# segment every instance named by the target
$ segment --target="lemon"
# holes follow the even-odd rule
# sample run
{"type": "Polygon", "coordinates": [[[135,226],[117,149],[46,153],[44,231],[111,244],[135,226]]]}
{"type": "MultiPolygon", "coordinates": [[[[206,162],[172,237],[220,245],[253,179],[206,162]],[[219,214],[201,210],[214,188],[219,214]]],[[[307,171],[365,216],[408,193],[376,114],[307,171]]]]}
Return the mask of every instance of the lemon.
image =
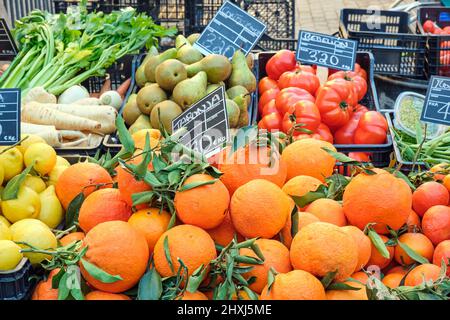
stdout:
{"type": "Polygon", "coordinates": [[[24,160],[26,167],[34,163],[33,169],[41,175],[45,175],[51,172],[56,163],[57,156],[55,151],[52,147],[45,143],[36,143],[29,146],[25,152],[24,156],[24,160]]]}
{"type": "Polygon", "coordinates": [[[50,186],[39,195],[41,204],[41,208],[39,216],[39,220],[43,221],[45,224],[51,228],[55,228],[60,224],[63,219],[64,215],[64,211],[60,202],[56,195],[54,186],[50,186]]]}
{"type": "Polygon", "coordinates": [[[5,271],[15,269],[16,267],[23,258],[23,254],[20,252],[21,248],[11,240],[0,240],[0,271],[5,271]]]}
{"type": "Polygon", "coordinates": [[[70,167],[71,165],[66,159],[60,156],[57,156],[55,167],[57,166],[70,167]]]}
{"type": "Polygon", "coordinates": [[[36,219],[32,219],[30,218],[28,219],[24,219],[14,223],[9,228],[12,234],[13,237],[15,233],[15,232],[24,228],[26,228],[30,226],[35,225],[46,227],[48,228],[48,227],[45,223],[40,220],[36,219]]]}
{"type": "Polygon", "coordinates": [[[27,175],[22,185],[28,187],[33,190],[37,193],[41,193],[42,192],[46,189],[46,185],[44,181],[39,177],[37,176],[27,175]]]}
{"type": "Polygon", "coordinates": [[[4,172],[4,181],[8,181],[15,176],[21,173],[23,169],[23,157],[19,150],[15,147],[8,150],[3,153],[1,153],[6,147],[0,147],[0,162],[2,165],[4,172]]]}
{"type": "MultiPolygon", "coordinates": [[[[24,224],[19,227],[14,228],[12,240],[16,242],[23,242],[38,249],[44,250],[55,249],[57,246],[57,240],[55,236],[49,228],[45,224],[31,223],[27,223],[29,224],[24,224]]],[[[24,255],[26,257],[30,260],[31,264],[35,265],[39,263],[45,259],[49,259],[52,257],[46,254],[40,253],[35,253],[25,252],[24,255]]],[[[24,248],[28,248],[28,246],[24,244],[19,244],[20,247],[24,248]]]]}
{"type": "Polygon", "coordinates": [[[46,141],[41,137],[37,135],[29,134],[23,134],[21,135],[21,139],[22,141],[25,137],[26,138],[21,144],[16,146],[19,151],[24,155],[29,146],[36,143],[46,143],[46,141]]]}
{"type": "Polygon", "coordinates": [[[26,218],[38,218],[40,209],[41,206],[39,196],[35,191],[25,186],[20,186],[17,199],[2,201],[1,205],[3,214],[7,219],[13,223],[26,218]]]}
{"type": "Polygon", "coordinates": [[[3,183],[4,179],[4,170],[2,165],[0,162],[0,187],[3,183]]]}
{"type": "Polygon", "coordinates": [[[2,215],[0,215],[0,223],[3,223],[4,224],[8,227],[12,226],[11,225],[9,221],[2,215]]]}
{"type": "Polygon", "coordinates": [[[0,240],[11,240],[12,236],[12,232],[10,231],[9,226],[4,223],[5,222],[0,221],[0,240]]]}
{"type": "Polygon", "coordinates": [[[54,185],[56,185],[57,182],[60,176],[60,175],[68,168],[64,166],[60,166],[56,165],[49,174],[48,176],[49,178],[47,181],[47,186],[54,185]]]}

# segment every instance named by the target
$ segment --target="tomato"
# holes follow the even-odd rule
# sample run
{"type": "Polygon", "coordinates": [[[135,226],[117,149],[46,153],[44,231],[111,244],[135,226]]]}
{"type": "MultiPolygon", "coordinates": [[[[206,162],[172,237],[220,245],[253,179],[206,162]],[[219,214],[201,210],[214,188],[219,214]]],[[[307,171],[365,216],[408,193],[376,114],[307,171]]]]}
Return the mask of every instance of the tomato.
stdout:
{"type": "Polygon", "coordinates": [[[360,119],[356,130],[354,136],[354,142],[357,144],[383,144],[386,140],[388,127],[387,122],[383,115],[376,111],[368,111],[362,115],[360,119]]]}
{"type": "Polygon", "coordinates": [[[322,122],[331,128],[338,128],[346,124],[349,120],[351,116],[353,107],[352,103],[354,102],[354,88],[351,82],[341,79],[335,79],[326,82],[323,86],[319,88],[316,97],[316,106],[318,107],[321,114],[322,122]]]}
{"type": "MultiPolygon", "coordinates": [[[[352,159],[361,162],[370,162],[370,153],[362,152],[351,152],[347,155],[352,159]]],[[[344,175],[349,175],[352,173],[353,169],[353,165],[349,165],[343,166],[345,165],[340,165],[338,169],[339,174],[344,175]]]]}
{"type": "Polygon", "coordinates": [[[354,144],[354,134],[358,126],[359,120],[364,113],[368,111],[367,107],[358,104],[349,121],[344,125],[337,130],[334,134],[334,139],[336,144],[354,144]]]}
{"type": "Polygon", "coordinates": [[[262,117],[268,114],[273,113],[278,113],[278,109],[276,108],[275,99],[273,99],[269,101],[263,108],[261,116],[262,117]]]}
{"type": "Polygon", "coordinates": [[[281,75],[278,81],[278,85],[280,89],[291,87],[295,87],[299,88],[304,89],[310,93],[310,94],[315,95],[316,92],[320,85],[320,81],[318,77],[314,74],[309,72],[305,72],[300,70],[296,70],[294,71],[287,71],[281,75]]]}
{"type": "Polygon", "coordinates": [[[276,80],[270,79],[268,76],[264,77],[259,81],[258,88],[260,96],[261,95],[266,91],[270,89],[278,89],[278,85],[276,80]]]}
{"type": "Polygon", "coordinates": [[[319,127],[315,133],[309,134],[305,133],[301,133],[293,138],[295,139],[293,140],[297,140],[309,138],[326,141],[332,144],[333,142],[333,137],[329,129],[326,125],[320,123],[319,127]]]}
{"type": "Polygon", "coordinates": [[[259,130],[260,129],[265,129],[269,131],[280,131],[281,129],[282,122],[282,118],[280,114],[278,113],[272,113],[264,116],[258,123],[259,130]]]}
{"type": "Polygon", "coordinates": [[[339,78],[352,82],[356,91],[357,100],[355,104],[362,99],[363,99],[367,92],[367,81],[361,76],[357,73],[353,71],[339,71],[330,76],[328,80],[331,80],[339,78]]]}
{"type": "Polygon", "coordinates": [[[299,70],[305,72],[307,72],[311,73],[316,74],[316,72],[317,66],[302,65],[298,64],[295,69],[295,70],[299,70]]]}
{"type": "Polygon", "coordinates": [[[280,91],[278,88],[273,88],[275,89],[270,89],[264,92],[260,97],[258,103],[258,108],[260,113],[262,113],[262,110],[263,108],[270,100],[275,99],[280,91]]]}
{"type": "Polygon", "coordinates": [[[434,33],[435,29],[435,23],[433,21],[429,20],[428,20],[423,23],[423,28],[425,32],[430,33],[434,33]]]}
{"type": "MultiPolygon", "coordinates": [[[[282,127],[283,132],[288,133],[292,129],[295,124],[305,124],[300,128],[309,130],[314,132],[318,128],[320,124],[320,113],[315,104],[310,101],[305,100],[303,101],[299,101],[289,108],[288,112],[286,112],[283,118],[282,127]]],[[[294,131],[293,135],[295,136],[301,133],[300,131],[294,131]]]]}
{"type": "MultiPolygon", "coordinates": [[[[357,63],[355,63],[353,72],[357,73],[359,75],[365,79],[367,82],[367,72],[357,63]]],[[[329,69],[328,76],[329,74],[329,77],[334,74],[341,71],[340,70],[330,69],[329,69]]]]}
{"type": "Polygon", "coordinates": [[[316,99],[306,90],[294,87],[293,87],[283,89],[277,94],[276,99],[276,106],[280,114],[284,115],[289,110],[290,106],[294,105],[296,102],[304,100],[310,101],[314,103],[316,99]]]}
{"type": "Polygon", "coordinates": [[[296,62],[295,53],[289,50],[280,50],[267,61],[266,66],[266,72],[269,77],[274,80],[278,80],[279,78],[284,72],[293,70],[296,66],[296,62]]]}

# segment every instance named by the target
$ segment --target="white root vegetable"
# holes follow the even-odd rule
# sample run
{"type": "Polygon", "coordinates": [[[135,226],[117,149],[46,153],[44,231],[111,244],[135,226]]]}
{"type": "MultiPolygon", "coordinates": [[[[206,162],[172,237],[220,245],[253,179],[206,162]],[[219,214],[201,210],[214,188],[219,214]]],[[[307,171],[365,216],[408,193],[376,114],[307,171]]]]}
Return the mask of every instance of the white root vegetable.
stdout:
{"type": "Polygon", "coordinates": [[[107,91],[100,96],[100,100],[103,105],[108,105],[113,107],[117,110],[119,110],[121,106],[123,101],[121,96],[120,95],[117,91],[107,91]]]}
{"type": "Polygon", "coordinates": [[[21,132],[24,134],[31,134],[39,136],[45,140],[48,144],[54,147],[58,147],[61,146],[62,140],[61,136],[54,126],[33,124],[31,123],[21,122],[21,132]]]}
{"type": "Polygon", "coordinates": [[[97,106],[102,104],[100,100],[98,98],[94,98],[90,97],[88,98],[84,98],[76,101],[72,104],[80,105],[84,105],[97,106]]]}
{"type": "Polygon", "coordinates": [[[30,123],[48,125],[52,125],[56,127],[56,129],[74,130],[85,131],[100,131],[101,127],[101,123],[100,122],[84,118],[60,111],[56,109],[47,107],[43,104],[32,102],[22,107],[22,121],[30,123]]]}
{"type": "Polygon", "coordinates": [[[26,104],[33,101],[35,102],[46,103],[56,103],[57,101],[56,96],[47,92],[43,87],[34,87],[36,88],[32,88],[22,100],[22,104],[26,104]]]}
{"type": "Polygon", "coordinates": [[[85,98],[89,98],[89,93],[87,89],[80,85],[76,85],[71,87],[66,90],[60,95],[58,99],[58,103],[67,104],[73,103],[78,100],[84,99],[85,98]]]}

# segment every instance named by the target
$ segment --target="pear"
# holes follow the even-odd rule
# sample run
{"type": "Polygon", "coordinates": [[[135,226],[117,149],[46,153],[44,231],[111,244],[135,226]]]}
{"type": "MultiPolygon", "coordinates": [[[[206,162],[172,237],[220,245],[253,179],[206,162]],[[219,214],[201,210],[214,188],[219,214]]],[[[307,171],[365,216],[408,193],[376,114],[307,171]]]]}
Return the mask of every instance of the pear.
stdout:
{"type": "Polygon", "coordinates": [[[164,90],[160,88],[158,84],[153,84],[142,87],[138,92],[136,100],[138,107],[142,113],[149,115],[153,107],[158,103],[163,101],[167,99],[167,95],[164,90]]]}
{"type": "Polygon", "coordinates": [[[156,47],[152,46],[148,51],[148,52],[146,56],[141,64],[137,69],[135,75],[135,80],[137,84],[139,87],[143,87],[147,81],[145,74],[145,68],[146,64],[151,57],[154,56],[158,55],[158,51],[157,51],[156,47]]]}
{"type": "Polygon", "coordinates": [[[167,132],[172,133],[172,121],[183,112],[180,106],[174,102],[170,100],[166,100],[156,105],[153,109],[151,115],[151,123],[154,128],[158,128],[162,125],[167,132]]]}
{"type": "Polygon", "coordinates": [[[229,87],[233,87],[239,85],[245,87],[250,94],[256,90],[256,78],[248,66],[246,58],[242,51],[238,50],[233,54],[232,61],[232,72],[230,77],[228,80],[229,87]]]}
{"type": "Polygon", "coordinates": [[[40,201],[41,207],[38,219],[45,223],[49,228],[56,228],[62,221],[64,217],[64,211],[62,206],[56,194],[54,185],[50,185],[50,186],[39,194],[40,201]]]}
{"type": "Polygon", "coordinates": [[[203,59],[203,56],[200,51],[193,47],[190,43],[186,43],[179,48],[177,54],[177,59],[182,62],[188,65],[195,63],[203,59]]]}
{"type": "Polygon", "coordinates": [[[240,85],[238,85],[227,89],[227,91],[226,92],[229,98],[232,99],[236,98],[237,96],[244,95],[247,103],[247,106],[250,105],[251,101],[251,96],[246,88],[240,85]]]}
{"type": "Polygon", "coordinates": [[[228,118],[228,120],[230,128],[235,128],[238,126],[240,113],[240,109],[238,105],[232,100],[228,99],[226,99],[226,107],[228,118]]]}
{"type": "Polygon", "coordinates": [[[155,72],[158,65],[165,61],[169,59],[174,59],[176,58],[177,50],[176,48],[171,48],[158,55],[150,57],[146,63],[144,73],[145,71],[145,76],[148,82],[154,82],[156,81],[155,76],[155,72]]]}
{"type": "Polygon", "coordinates": [[[132,134],[140,130],[145,129],[151,129],[152,127],[150,123],[150,121],[149,116],[142,114],[141,114],[135,122],[130,126],[129,130],[130,134],[132,134]]]}
{"type": "Polygon", "coordinates": [[[125,122],[128,126],[131,126],[137,119],[142,113],[139,108],[137,104],[137,94],[131,94],[127,102],[124,107],[122,112],[122,116],[125,122]]]}
{"type": "MultiPolygon", "coordinates": [[[[220,87],[223,86],[225,89],[225,84],[224,82],[220,82],[216,84],[210,84],[208,85],[206,90],[206,94],[208,94],[220,87]]],[[[228,98],[227,92],[225,90],[225,98],[228,98]]]]}
{"type": "Polygon", "coordinates": [[[180,82],[187,79],[187,72],[184,64],[176,59],[168,59],[160,64],[156,69],[155,73],[155,77],[156,81],[160,87],[168,91],[172,91],[175,86],[180,82]]]}
{"type": "Polygon", "coordinates": [[[197,41],[201,34],[199,33],[195,33],[190,35],[187,37],[187,39],[192,46],[196,41],[197,41]]]}
{"type": "Polygon", "coordinates": [[[246,95],[242,94],[237,96],[232,99],[238,106],[240,111],[239,118],[237,126],[238,128],[243,127],[249,125],[248,102],[247,104],[247,102],[246,95]]]}
{"type": "Polygon", "coordinates": [[[178,49],[185,45],[185,44],[189,44],[189,42],[187,38],[182,35],[178,35],[175,39],[175,48],[178,49]]]}
{"type": "Polygon", "coordinates": [[[221,55],[214,54],[210,54],[201,60],[186,67],[187,72],[189,77],[194,75],[201,71],[206,72],[209,83],[217,83],[221,81],[224,81],[229,78],[232,68],[230,61],[225,56],[221,55]]]}
{"type": "Polygon", "coordinates": [[[246,57],[246,61],[249,68],[249,69],[253,69],[254,65],[254,58],[253,53],[249,52],[246,57]]]}
{"type": "Polygon", "coordinates": [[[193,77],[182,81],[176,85],[173,91],[173,98],[176,103],[184,110],[197,101],[204,97],[206,93],[207,81],[207,73],[201,71],[193,77]]]}

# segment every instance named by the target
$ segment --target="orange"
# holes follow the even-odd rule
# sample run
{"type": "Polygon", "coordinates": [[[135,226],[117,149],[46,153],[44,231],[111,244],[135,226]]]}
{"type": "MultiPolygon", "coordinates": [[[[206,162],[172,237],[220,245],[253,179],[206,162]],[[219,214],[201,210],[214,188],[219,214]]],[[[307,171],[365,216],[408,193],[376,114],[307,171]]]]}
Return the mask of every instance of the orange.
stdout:
{"type": "MultiPolygon", "coordinates": [[[[389,265],[392,260],[393,260],[394,256],[394,247],[390,246],[386,246],[387,249],[389,253],[389,258],[384,258],[378,250],[372,243],[371,246],[371,255],[369,260],[367,264],[365,265],[369,266],[373,265],[377,266],[381,269],[382,269],[389,265]]],[[[386,244],[389,239],[385,236],[384,235],[380,235],[382,241],[386,244]]]]}
{"type": "Polygon", "coordinates": [[[321,198],[314,201],[306,207],[305,211],[306,211],[316,216],[320,221],[330,223],[341,227],[346,225],[347,221],[341,204],[334,200],[325,198],[321,198]]]}
{"type": "Polygon", "coordinates": [[[90,194],[84,201],[79,212],[79,225],[84,232],[87,232],[100,223],[114,220],[127,221],[130,217],[132,213],[132,209],[122,198],[118,189],[109,188],[107,189],[101,189],[90,194]]]}
{"type": "MultiPolygon", "coordinates": [[[[221,224],[224,219],[229,206],[230,198],[229,192],[223,183],[219,179],[212,184],[202,185],[189,190],[176,192],[174,200],[175,209],[179,218],[183,223],[197,226],[204,229],[214,228],[221,224]]],[[[212,176],[205,174],[195,174],[186,179],[183,186],[203,182],[215,180],[212,176]]]]}
{"type": "MultiPolygon", "coordinates": [[[[259,239],[254,242],[256,243],[264,256],[264,264],[256,265],[242,264],[246,266],[252,266],[254,269],[242,275],[248,280],[252,277],[256,277],[255,281],[249,285],[250,289],[259,294],[267,284],[269,270],[272,268],[279,273],[286,273],[292,270],[289,254],[289,250],[281,243],[279,241],[266,239],[259,239]]],[[[239,254],[242,256],[257,257],[253,250],[246,248],[241,248],[239,254]]]]}
{"type": "Polygon", "coordinates": [[[319,280],[311,274],[302,270],[294,270],[287,273],[275,275],[275,279],[269,291],[267,285],[262,291],[260,299],[263,300],[325,300],[326,297],[324,288],[319,280]]]}
{"type": "Polygon", "coordinates": [[[323,182],[324,182],[326,177],[331,176],[336,162],[335,158],[330,155],[321,148],[326,148],[336,152],[335,146],[325,141],[309,138],[296,141],[286,147],[282,154],[281,159],[287,163],[287,179],[289,180],[296,176],[303,175],[314,177],[323,182]]]}
{"type": "Polygon", "coordinates": [[[450,174],[448,174],[444,177],[443,182],[443,184],[446,188],[448,191],[449,193],[450,191],[450,174]]]}
{"type": "Polygon", "coordinates": [[[416,267],[412,270],[408,274],[405,279],[405,286],[414,286],[419,285],[425,281],[433,280],[434,281],[438,279],[441,271],[440,267],[433,264],[423,264],[416,267]]]}
{"type": "Polygon", "coordinates": [[[442,241],[450,239],[450,207],[440,205],[429,208],[426,212],[423,217],[422,222],[422,229],[424,234],[431,240],[434,245],[438,245],[442,241]]]}
{"type": "Polygon", "coordinates": [[[112,293],[118,293],[123,292],[133,287],[139,280],[145,272],[148,263],[149,255],[148,245],[143,235],[126,222],[120,221],[109,221],[98,224],[87,233],[83,243],[88,249],[83,258],[111,275],[118,275],[123,279],[112,283],[104,283],[96,279],[87,272],[81,263],[80,265],[81,273],[88,283],[93,287],[99,290],[112,293]]]}
{"type": "Polygon", "coordinates": [[[421,231],[421,223],[419,215],[412,210],[410,210],[410,213],[406,222],[408,229],[409,232],[418,232],[420,229],[421,231]]]}
{"type": "Polygon", "coordinates": [[[231,196],[241,186],[254,179],[264,179],[274,183],[281,188],[286,180],[287,170],[286,164],[277,153],[270,157],[270,148],[264,147],[257,147],[254,145],[250,145],[245,148],[241,148],[232,154],[229,148],[224,150],[220,154],[218,168],[223,174],[220,178],[229,191],[231,196]]]}
{"type": "Polygon", "coordinates": [[[85,236],[86,235],[82,232],[74,232],[66,235],[62,238],[59,240],[61,244],[61,246],[66,246],[78,240],[83,240],[85,236]]]}
{"type": "Polygon", "coordinates": [[[131,226],[142,233],[145,237],[147,242],[150,253],[152,253],[155,245],[158,240],[161,236],[168,228],[171,217],[169,213],[163,210],[156,208],[150,208],[146,209],[143,209],[133,214],[128,221],[131,226]]]}
{"type": "Polygon", "coordinates": [[[286,182],[282,188],[285,193],[291,196],[295,196],[300,197],[306,194],[311,191],[316,191],[317,189],[322,183],[321,181],[313,177],[300,175],[293,178],[286,182]]]}
{"type": "Polygon", "coordinates": [[[91,291],[85,296],[85,300],[130,300],[132,299],[124,294],[118,294],[105,292],[99,291],[91,291]]]}
{"type": "Polygon", "coordinates": [[[275,184],[266,180],[260,179],[255,179],[238,188],[231,198],[230,211],[232,221],[234,226],[239,233],[245,237],[251,238],[256,237],[271,238],[277,234],[285,225],[293,205],[291,199],[275,184]]]}
{"type": "Polygon", "coordinates": [[[144,150],[146,139],[147,134],[149,135],[150,141],[150,146],[151,148],[155,148],[158,144],[160,139],[161,139],[161,133],[159,130],[155,129],[142,129],[138,131],[134,133],[133,132],[132,138],[134,142],[135,146],[135,148],[144,150]]]}
{"type": "MultiPolygon", "coordinates": [[[[420,233],[406,233],[401,235],[398,239],[399,242],[406,245],[414,251],[431,262],[433,256],[434,248],[432,242],[424,235],[420,233]]],[[[397,244],[395,247],[395,252],[394,257],[397,263],[402,264],[408,265],[416,262],[397,244]]]]}
{"type": "Polygon", "coordinates": [[[93,163],[84,162],[82,163],[77,163],[69,167],[62,172],[56,184],[56,191],[58,198],[65,209],[67,210],[70,203],[77,195],[83,192],[85,197],[87,196],[99,188],[111,188],[113,182],[108,172],[102,167],[93,163]]]}
{"type": "MultiPolygon", "coordinates": [[[[298,212],[297,220],[298,230],[300,230],[307,225],[315,222],[319,222],[321,220],[314,215],[308,212],[298,212]]],[[[286,247],[290,248],[292,241],[292,219],[290,214],[287,221],[280,234],[283,243],[286,247]]]]}
{"type": "Polygon", "coordinates": [[[361,230],[356,227],[352,226],[343,226],[342,230],[352,236],[352,237],[357,245],[358,249],[358,262],[355,271],[359,271],[366,265],[370,258],[371,254],[371,241],[369,237],[364,234],[361,230]]]}
{"type": "Polygon", "coordinates": [[[405,181],[381,169],[373,169],[377,174],[371,175],[361,173],[354,177],[347,186],[343,195],[343,208],[349,224],[356,226],[362,230],[370,223],[375,223],[374,229],[379,233],[388,233],[386,225],[390,226],[393,230],[398,230],[407,220],[410,212],[412,200],[412,194],[410,189],[405,181]]]}
{"type": "Polygon", "coordinates": [[[434,180],[442,181],[445,177],[444,171],[448,171],[447,166],[448,168],[448,164],[444,163],[440,163],[432,167],[429,171],[435,174],[433,175],[434,180]],[[443,173],[438,173],[438,172],[442,172],[443,173]]]}
{"type": "Polygon", "coordinates": [[[337,271],[336,280],[341,281],[346,279],[355,271],[358,261],[358,248],[352,236],[345,232],[340,228],[332,224],[321,222],[317,222],[308,225],[301,229],[295,236],[291,244],[290,253],[291,262],[294,268],[307,271],[318,277],[324,277],[327,273],[337,271]]]}
{"type": "Polygon", "coordinates": [[[406,276],[405,275],[400,273],[389,273],[391,274],[387,274],[382,280],[382,283],[388,287],[393,289],[399,287],[402,279],[406,276]]]}
{"type": "Polygon", "coordinates": [[[412,199],[413,209],[418,215],[422,217],[427,210],[432,207],[436,205],[448,205],[449,201],[449,193],[445,186],[439,183],[434,181],[429,181],[431,182],[426,182],[421,185],[414,191],[412,199]]]}
{"type": "Polygon", "coordinates": [[[366,273],[362,271],[359,271],[354,273],[349,277],[351,278],[361,282],[361,283],[366,284],[369,279],[368,275],[366,273]]]}
{"type": "Polygon", "coordinates": [[[352,281],[346,281],[344,283],[355,288],[359,288],[359,290],[330,290],[326,291],[326,296],[327,300],[368,300],[366,289],[365,285],[352,281]]]}
{"type": "Polygon", "coordinates": [[[397,273],[398,274],[405,275],[407,274],[409,269],[406,267],[401,265],[391,268],[388,272],[387,270],[386,275],[397,273]]]}
{"type": "Polygon", "coordinates": [[[160,237],[155,246],[154,251],[154,260],[156,269],[162,277],[166,277],[176,275],[180,265],[178,259],[181,259],[188,269],[189,276],[202,265],[206,267],[209,265],[210,261],[216,258],[216,251],[214,242],[207,232],[198,227],[190,225],[178,225],[167,231],[160,237]],[[165,254],[165,241],[168,245],[168,251],[173,268],[172,270],[168,262],[169,257],[165,254]]]}
{"type": "Polygon", "coordinates": [[[444,261],[447,266],[447,275],[450,276],[450,240],[445,240],[438,244],[435,249],[433,256],[433,264],[434,264],[440,267],[443,261],[444,261]]]}
{"type": "Polygon", "coordinates": [[[237,232],[233,225],[229,212],[227,211],[226,215],[224,219],[220,225],[215,228],[206,230],[211,237],[214,241],[216,243],[224,247],[228,245],[233,239],[236,234],[239,243],[245,239],[239,234],[237,232]]]}
{"type": "Polygon", "coordinates": [[[38,283],[35,288],[32,295],[31,300],[58,300],[58,289],[53,289],[52,286],[52,280],[54,276],[58,273],[60,269],[55,269],[50,272],[50,273],[46,281],[43,280],[38,283]]]}
{"type": "Polygon", "coordinates": [[[192,293],[186,290],[183,294],[181,300],[208,300],[208,297],[203,293],[199,291],[194,291],[196,292],[192,293]]]}

